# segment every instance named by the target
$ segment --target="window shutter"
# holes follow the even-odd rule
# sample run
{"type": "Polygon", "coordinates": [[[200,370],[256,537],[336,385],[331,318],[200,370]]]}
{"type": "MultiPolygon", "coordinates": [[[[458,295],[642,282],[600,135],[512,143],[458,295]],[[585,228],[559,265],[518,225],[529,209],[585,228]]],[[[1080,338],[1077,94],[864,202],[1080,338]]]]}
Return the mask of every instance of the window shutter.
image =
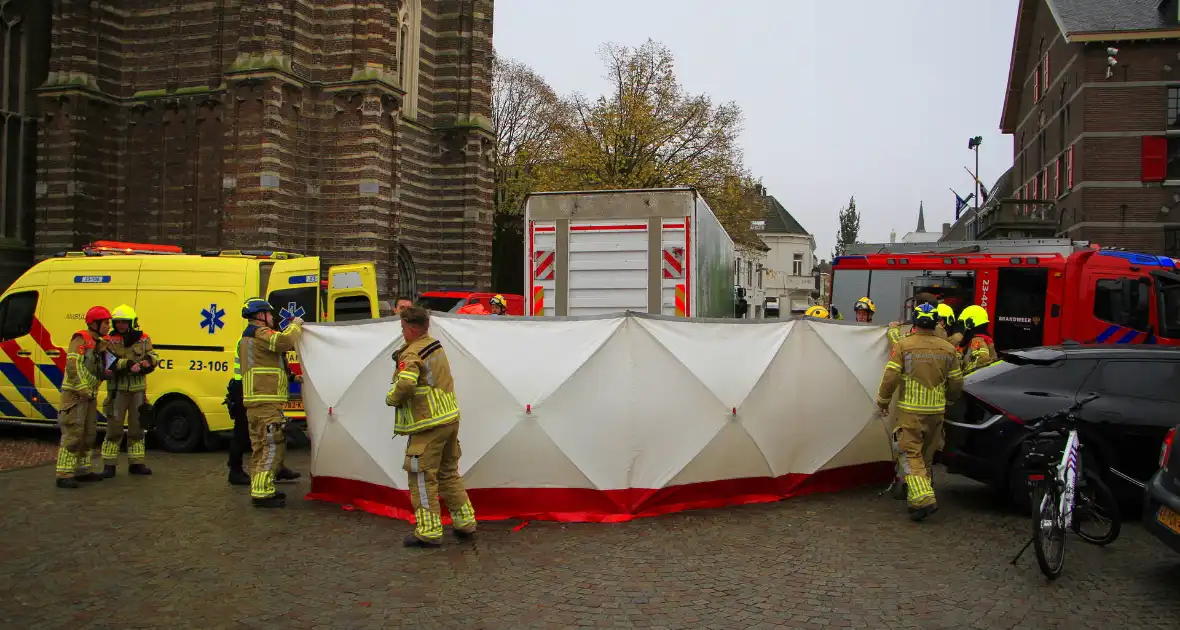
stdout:
{"type": "Polygon", "coordinates": [[[1037,67],[1034,71],[1034,77],[1033,75],[1034,83],[1034,102],[1039,102],[1041,95],[1041,83],[1040,79],[1041,73],[1041,68],[1037,67]]]}
{"type": "Polygon", "coordinates": [[[1141,166],[1141,182],[1163,182],[1166,176],[1167,164],[1167,138],[1160,136],[1143,136],[1142,141],[1141,166]]]}
{"type": "Polygon", "coordinates": [[[1062,174],[1061,165],[1061,157],[1059,156],[1054,163],[1054,198],[1059,198],[1063,192],[1061,178],[1062,174]]]}
{"type": "Polygon", "coordinates": [[[1067,151],[1066,156],[1067,166],[1066,164],[1067,176],[1067,188],[1072,189],[1074,185],[1074,145],[1070,145],[1067,151]]]}
{"type": "Polygon", "coordinates": [[[1042,87],[1046,94],[1050,86],[1050,70],[1049,53],[1046,51],[1042,64],[1042,87]]]}

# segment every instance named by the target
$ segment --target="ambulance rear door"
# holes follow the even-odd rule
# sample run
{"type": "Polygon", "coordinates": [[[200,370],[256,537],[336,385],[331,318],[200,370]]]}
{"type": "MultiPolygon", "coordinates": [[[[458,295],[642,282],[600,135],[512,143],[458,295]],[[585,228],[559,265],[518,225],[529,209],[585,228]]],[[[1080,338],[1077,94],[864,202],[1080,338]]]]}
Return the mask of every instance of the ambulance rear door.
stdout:
{"type": "Polygon", "coordinates": [[[284,330],[294,318],[298,317],[307,322],[314,322],[319,320],[319,257],[302,257],[275,261],[268,265],[269,261],[263,261],[262,266],[269,266],[269,273],[262,276],[262,280],[266,285],[266,296],[275,311],[275,320],[280,330],[284,330]]]}
{"type": "Polygon", "coordinates": [[[328,321],[342,321],[374,319],[379,316],[377,295],[376,270],[374,263],[353,263],[333,266],[328,269],[328,286],[326,298],[327,303],[326,310],[328,321]]]}

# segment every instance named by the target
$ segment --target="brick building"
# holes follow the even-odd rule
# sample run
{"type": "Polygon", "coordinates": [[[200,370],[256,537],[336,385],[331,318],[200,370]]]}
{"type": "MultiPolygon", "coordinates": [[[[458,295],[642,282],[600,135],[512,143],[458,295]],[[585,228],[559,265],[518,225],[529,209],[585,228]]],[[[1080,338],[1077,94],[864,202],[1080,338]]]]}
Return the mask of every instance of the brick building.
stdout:
{"type": "Polygon", "coordinates": [[[382,292],[411,292],[441,285],[488,286],[490,279],[492,199],[489,70],[492,30],[492,0],[289,0],[265,2],[238,0],[104,0],[0,0],[6,24],[14,19],[29,27],[19,33],[6,26],[3,68],[21,68],[4,76],[4,121],[21,120],[14,136],[6,123],[4,142],[4,206],[0,228],[8,273],[38,258],[100,238],[180,244],[190,251],[233,248],[274,248],[322,255],[326,264],[367,259],[378,263],[382,292]]]}
{"type": "Polygon", "coordinates": [[[1014,135],[1014,158],[1008,202],[980,213],[980,238],[1063,237],[1150,252],[1180,255],[1180,134],[1180,99],[1180,2],[1170,0],[1020,0],[1001,130],[1014,135]],[[1048,204],[1019,204],[1021,198],[1052,202],[1048,204]],[[1114,47],[1116,65],[1110,66],[1108,48],[1114,47]]]}

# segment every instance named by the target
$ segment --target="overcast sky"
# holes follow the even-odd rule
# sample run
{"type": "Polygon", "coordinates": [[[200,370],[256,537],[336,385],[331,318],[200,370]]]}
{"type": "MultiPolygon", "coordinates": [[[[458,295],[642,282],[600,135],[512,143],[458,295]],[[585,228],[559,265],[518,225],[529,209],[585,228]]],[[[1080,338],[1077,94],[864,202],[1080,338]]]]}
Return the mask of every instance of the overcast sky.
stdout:
{"type": "Polygon", "coordinates": [[[836,237],[838,210],[855,194],[861,215],[861,242],[887,242],[891,228],[900,236],[915,229],[919,202],[925,200],[927,230],[933,231],[954,218],[953,188],[965,197],[973,188],[964,166],[975,167],[967,138],[981,134],[980,176],[989,187],[1012,163],[1012,139],[998,130],[1007,78],[1017,5],[1016,0],[842,0],[732,0],[728,2],[691,0],[495,0],[494,45],[498,53],[529,64],[560,93],[602,94],[607,84],[597,50],[604,41],[637,46],[650,37],[668,46],[675,54],[679,79],[690,93],[708,93],[716,102],[735,101],[744,112],[743,146],[747,165],[817,240],[817,255],[828,259],[836,237]]]}

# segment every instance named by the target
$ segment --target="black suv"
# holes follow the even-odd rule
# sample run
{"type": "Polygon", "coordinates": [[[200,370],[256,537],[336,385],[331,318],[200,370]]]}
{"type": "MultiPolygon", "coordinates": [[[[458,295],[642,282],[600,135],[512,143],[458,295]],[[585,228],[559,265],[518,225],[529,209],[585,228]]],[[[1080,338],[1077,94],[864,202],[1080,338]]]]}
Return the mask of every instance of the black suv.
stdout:
{"type": "Polygon", "coordinates": [[[1009,492],[1017,506],[1028,501],[1019,460],[1025,435],[1024,421],[1061,409],[1092,391],[1102,396],[1079,411],[1079,437],[1085,449],[1088,469],[1100,472],[1110,487],[1123,495],[1132,490],[1137,498],[1141,488],[1109,471],[1111,467],[1139,482],[1148,480],[1156,471],[1161,445],[1167,432],[1176,424],[1180,401],[1180,347],[1145,345],[1068,345],[1004,352],[1003,361],[968,375],[962,399],[947,413],[946,444],[940,458],[950,470],[1009,492]]]}

